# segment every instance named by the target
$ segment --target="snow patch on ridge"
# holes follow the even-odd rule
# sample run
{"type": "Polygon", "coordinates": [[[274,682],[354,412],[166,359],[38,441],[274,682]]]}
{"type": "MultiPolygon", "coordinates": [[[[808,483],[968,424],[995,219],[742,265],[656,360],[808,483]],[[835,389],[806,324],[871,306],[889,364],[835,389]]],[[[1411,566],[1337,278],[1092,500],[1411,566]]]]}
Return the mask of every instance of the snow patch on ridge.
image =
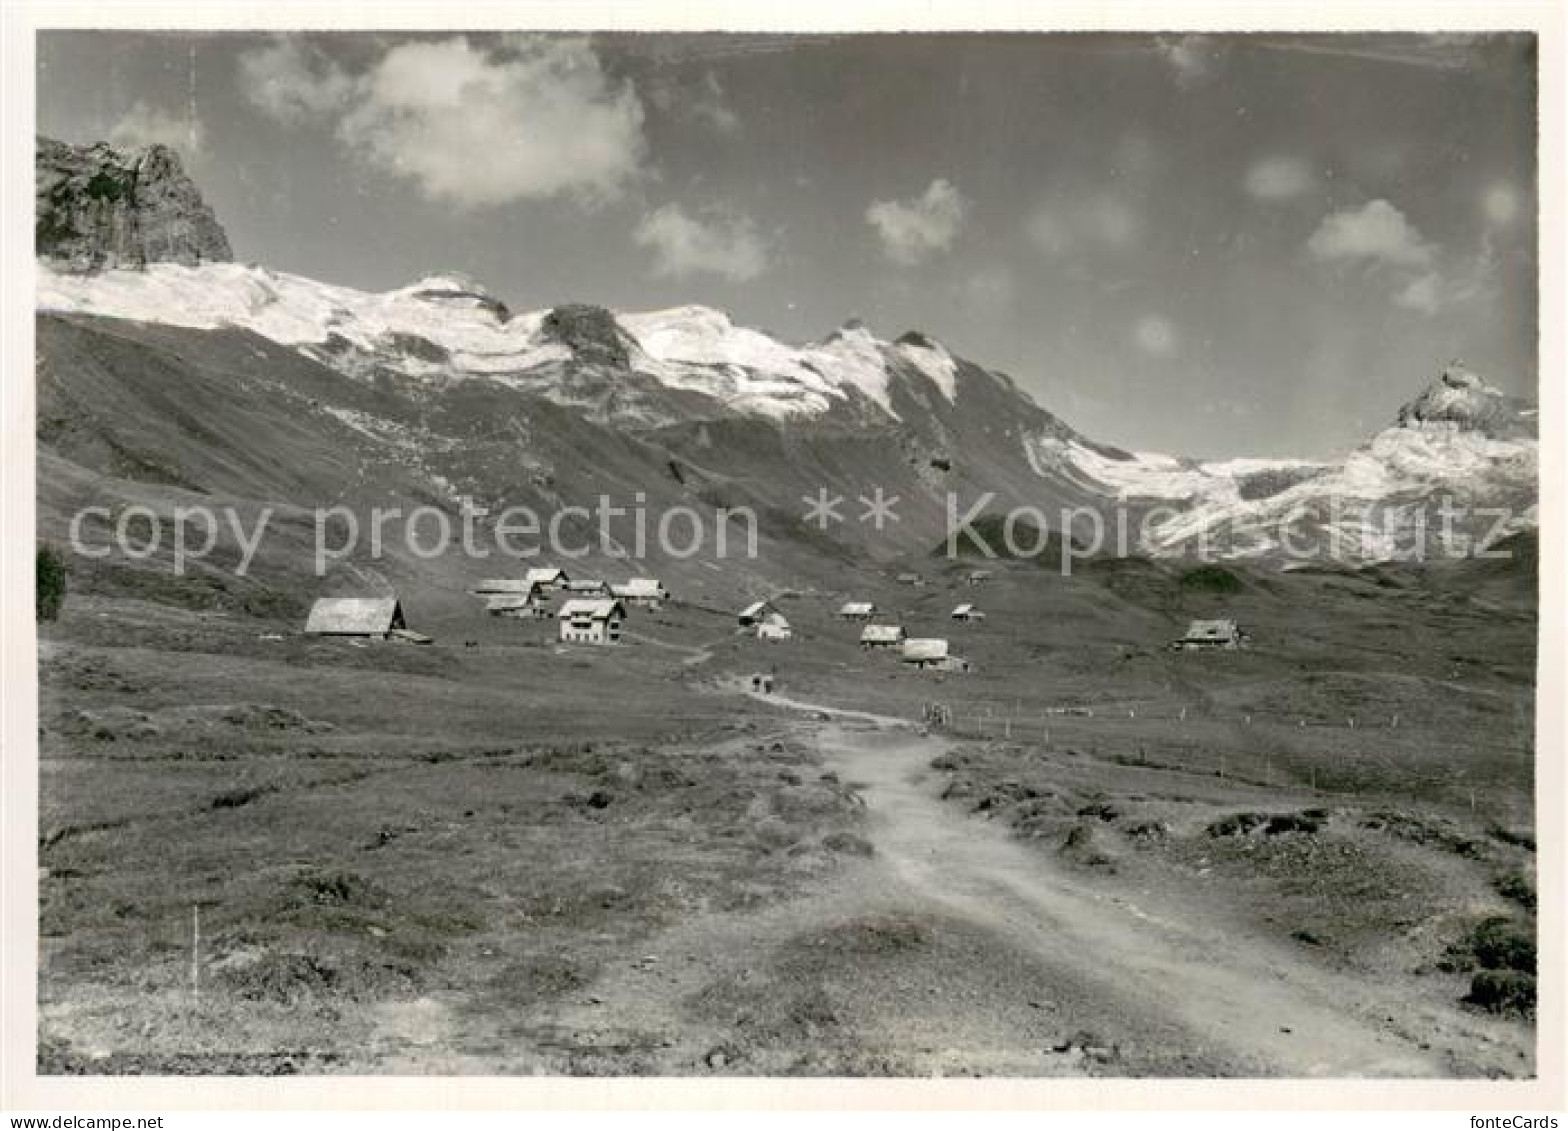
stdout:
{"type": "Polygon", "coordinates": [[[931,380],[951,404],[956,398],[957,363],[948,351],[937,342],[924,345],[911,342],[899,342],[893,348],[916,369],[931,380]]]}
{"type": "MultiPolygon", "coordinates": [[[[346,343],[369,361],[348,367],[351,372],[383,366],[416,379],[486,378],[559,399],[559,367],[573,359],[571,347],[541,332],[548,310],[513,315],[480,285],[455,272],[432,275],[392,292],[370,293],[245,264],[151,265],[144,270],[70,274],[37,265],[36,304],[40,311],[84,314],[201,329],[242,328],[342,368],[333,351],[346,343]]],[[[779,419],[822,415],[860,395],[894,418],[885,345],[861,327],[845,328],[818,344],[794,347],[758,331],[735,325],[724,313],[698,305],[615,317],[634,342],[630,367],[667,387],[712,397],[736,412],[779,419]]],[[[940,385],[943,356],[931,351],[925,362],[940,385]]]]}

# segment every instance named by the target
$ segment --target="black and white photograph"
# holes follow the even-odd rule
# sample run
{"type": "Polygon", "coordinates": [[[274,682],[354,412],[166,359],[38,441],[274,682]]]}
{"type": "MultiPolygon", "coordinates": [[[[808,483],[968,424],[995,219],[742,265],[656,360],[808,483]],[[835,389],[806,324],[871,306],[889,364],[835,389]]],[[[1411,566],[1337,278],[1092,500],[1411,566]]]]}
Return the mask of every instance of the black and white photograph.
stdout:
{"type": "Polygon", "coordinates": [[[33,116],[7,157],[33,155],[32,250],[8,249],[8,301],[32,342],[8,373],[7,436],[23,461],[35,606],[5,645],[37,680],[9,765],[8,872],[29,853],[19,941],[27,952],[29,1077],[542,1078],[1050,1081],[1426,1081],[1562,1085],[1539,1025],[1562,1026],[1561,925],[1562,703],[1543,678],[1542,588],[1561,566],[1561,450],[1541,452],[1561,380],[1542,360],[1546,207],[1562,202],[1543,182],[1541,16],[1478,28],[1214,29],[862,30],[467,25],[455,6],[434,26],[41,26],[26,31],[33,116]]]}

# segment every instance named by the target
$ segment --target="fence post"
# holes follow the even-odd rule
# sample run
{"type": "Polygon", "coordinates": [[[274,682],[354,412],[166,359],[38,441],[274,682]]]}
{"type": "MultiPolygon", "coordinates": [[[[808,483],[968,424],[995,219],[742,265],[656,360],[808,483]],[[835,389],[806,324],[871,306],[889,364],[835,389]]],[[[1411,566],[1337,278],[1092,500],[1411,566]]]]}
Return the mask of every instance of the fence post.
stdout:
{"type": "Polygon", "coordinates": [[[191,980],[193,1003],[199,1006],[200,996],[200,929],[199,904],[192,903],[192,937],[191,980]]]}

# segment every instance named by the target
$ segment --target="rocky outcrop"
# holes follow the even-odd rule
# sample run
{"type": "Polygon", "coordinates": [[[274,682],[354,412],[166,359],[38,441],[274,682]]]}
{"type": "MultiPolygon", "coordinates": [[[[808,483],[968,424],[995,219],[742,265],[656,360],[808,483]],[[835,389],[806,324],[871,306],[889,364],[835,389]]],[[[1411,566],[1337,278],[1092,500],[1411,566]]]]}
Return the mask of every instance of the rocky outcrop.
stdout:
{"type": "Polygon", "coordinates": [[[571,350],[578,361],[620,368],[629,367],[634,344],[610,311],[602,307],[585,304],[567,304],[553,308],[541,321],[541,332],[546,341],[557,342],[571,350]]]}
{"type": "Polygon", "coordinates": [[[102,142],[80,147],[41,137],[37,141],[35,165],[36,206],[35,221],[36,254],[70,270],[85,271],[121,267],[139,268],[150,262],[173,262],[189,266],[233,259],[227,236],[171,148],[161,145],[122,151],[102,142]]]}
{"type": "Polygon", "coordinates": [[[1494,439],[1535,438],[1538,430],[1534,406],[1504,393],[1457,361],[1448,366],[1437,379],[1417,397],[1403,406],[1398,414],[1398,425],[1407,428],[1418,428],[1435,425],[1456,427],[1463,431],[1473,431],[1494,439]]]}

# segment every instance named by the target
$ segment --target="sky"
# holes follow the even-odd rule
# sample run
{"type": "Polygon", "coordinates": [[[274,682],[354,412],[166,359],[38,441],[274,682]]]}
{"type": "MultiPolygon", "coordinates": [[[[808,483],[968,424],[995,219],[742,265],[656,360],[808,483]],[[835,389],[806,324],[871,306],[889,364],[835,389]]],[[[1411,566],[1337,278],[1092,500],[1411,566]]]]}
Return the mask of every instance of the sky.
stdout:
{"type": "Polygon", "coordinates": [[[1532,36],[1006,34],[802,36],[472,33],[165,33],[44,31],[38,37],[38,132],[61,140],[173,144],[228,232],[237,258],[332,282],[383,291],[451,269],[474,277],[516,311],[581,300],[629,311],[702,303],[791,341],[814,341],[856,317],[886,339],[916,328],[982,365],[1007,372],[1045,407],[1104,443],[1197,456],[1338,456],[1383,426],[1454,358],[1513,394],[1536,392],[1536,47],[1532,36]]]}

